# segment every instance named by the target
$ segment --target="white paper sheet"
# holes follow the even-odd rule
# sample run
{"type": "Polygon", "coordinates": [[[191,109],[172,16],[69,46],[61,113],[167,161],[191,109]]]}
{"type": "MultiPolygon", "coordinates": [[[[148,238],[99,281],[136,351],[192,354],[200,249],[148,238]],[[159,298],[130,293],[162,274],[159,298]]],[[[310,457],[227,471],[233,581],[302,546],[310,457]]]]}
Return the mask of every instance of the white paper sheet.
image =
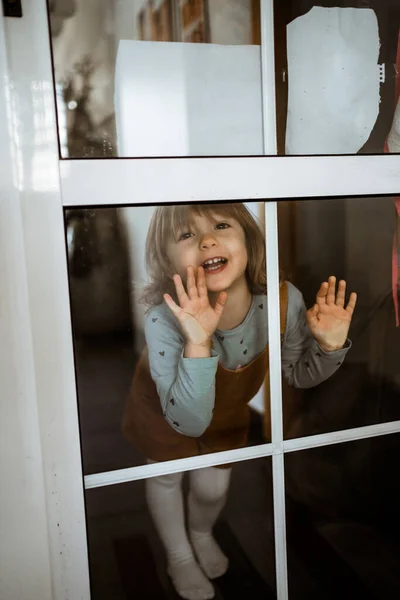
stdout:
{"type": "Polygon", "coordinates": [[[379,37],[377,17],[372,9],[336,8],[313,7],[309,13],[294,20],[287,28],[289,89],[286,146],[286,154],[348,154],[358,152],[368,139],[379,113],[380,89],[378,69],[379,47],[379,37]]]}
{"type": "Polygon", "coordinates": [[[119,156],[164,156],[239,155],[263,154],[263,146],[260,48],[256,46],[229,46],[209,44],[172,43],[129,41],[120,41],[117,57],[115,81],[115,107],[119,156]]]}

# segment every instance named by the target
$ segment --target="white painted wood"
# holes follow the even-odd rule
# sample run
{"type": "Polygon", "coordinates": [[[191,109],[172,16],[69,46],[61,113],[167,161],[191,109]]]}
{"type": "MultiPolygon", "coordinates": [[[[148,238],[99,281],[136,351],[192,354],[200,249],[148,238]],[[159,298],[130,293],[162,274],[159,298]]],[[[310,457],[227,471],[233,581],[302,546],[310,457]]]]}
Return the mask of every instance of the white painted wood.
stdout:
{"type": "MultiPolygon", "coordinates": [[[[271,417],[271,437],[274,455],[272,459],[273,489],[275,560],[277,599],[288,600],[288,594],[285,496],[284,464],[283,455],[278,454],[282,451],[283,429],[282,403],[281,360],[279,262],[278,229],[277,202],[265,203],[266,270],[267,281],[269,364],[270,405],[271,417]]],[[[261,28],[261,43],[263,118],[264,155],[277,155],[275,72],[274,0],[260,0],[261,28]]]]}
{"type": "Polygon", "coordinates": [[[231,463],[278,455],[285,453],[309,449],[323,446],[349,442],[367,438],[400,433],[400,421],[380,424],[333,432],[289,440],[285,440],[279,444],[269,444],[236,450],[160,463],[156,463],[89,475],[85,475],[85,489],[89,489],[128,482],[171,473],[191,470],[208,466],[216,466],[227,462],[231,463]]]}
{"type": "Polygon", "coordinates": [[[148,464],[140,466],[107,472],[99,473],[85,476],[85,489],[88,489],[129,482],[140,479],[184,471],[189,471],[193,469],[238,462],[260,458],[267,456],[271,456],[273,452],[272,444],[265,444],[246,448],[215,453],[171,461],[148,464]]]}
{"type": "Polygon", "coordinates": [[[36,385],[29,307],[29,294],[25,261],[23,225],[14,158],[16,149],[9,124],[12,119],[11,92],[8,79],[3,17],[0,13],[0,80],[3,84],[0,88],[0,299],[0,379],[1,383],[0,418],[0,598],[7,600],[51,600],[52,596],[45,493],[40,431],[35,391],[36,385]]]}
{"type": "MultiPolygon", "coordinates": [[[[0,469],[11,483],[8,492],[1,485],[0,508],[6,510],[7,523],[2,527],[0,575],[4,575],[0,596],[12,600],[88,600],[89,591],[82,480],[70,322],[62,206],[125,205],[224,200],[253,200],[339,196],[397,194],[400,190],[400,156],[274,157],[163,159],[74,160],[58,162],[52,76],[49,55],[46,8],[43,0],[32,0],[24,5],[24,19],[8,19],[6,29],[11,78],[9,99],[1,98],[11,112],[7,123],[14,135],[13,165],[10,160],[10,147],[1,147],[2,166],[5,170],[0,189],[6,192],[6,215],[1,224],[0,248],[7,260],[0,256],[0,270],[6,281],[1,288],[0,340],[2,356],[1,375],[8,398],[16,398],[16,402],[2,406],[1,441],[7,451],[12,448],[20,471],[12,473],[2,446],[0,469]],[[4,539],[10,542],[16,515],[21,515],[21,524],[27,524],[23,537],[15,537],[3,552],[4,539]],[[13,166],[16,184],[9,183],[13,166]],[[8,234],[8,229],[17,235],[14,242],[8,234]],[[9,584],[18,591],[11,596],[9,584]],[[2,318],[11,317],[12,327],[2,318]],[[23,571],[24,581],[17,580],[23,571]]],[[[279,394],[274,400],[274,444],[213,455],[89,476],[85,479],[87,488],[109,485],[181,470],[273,455],[277,572],[280,600],[287,598],[285,554],[285,533],[283,452],[398,432],[400,422],[282,442],[280,433],[281,411],[279,394]]],[[[270,313],[277,315],[276,271],[272,270],[270,313]]],[[[263,74],[265,85],[272,77],[270,55],[263,50],[264,61],[263,74]]],[[[265,152],[274,152],[277,144],[265,133],[265,152]]],[[[264,99],[264,111],[272,118],[274,98],[264,99]]],[[[276,240],[270,243],[271,265],[277,252],[276,240]]],[[[272,228],[276,227],[276,204],[271,204],[272,228]]],[[[276,328],[270,342],[275,345],[278,338],[276,328]]],[[[273,6],[264,0],[264,14],[273,6]]],[[[263,22],[264,37],[271,26],[263,22]]]]}
{"type": "Polygon", "coordinates": [[[261,44],[261,63],[262,85],[263,128],[264,154],[274,156],[277,154],[276,113],[275,72],[275,48],[274,15],[274,0],[260,0],[261,44]]]}
{"type": "Polygon", "coordinates": [[[366,438],[375,437],[382,435],[387,435],[396,433],[400,433],[400,421],[394,421],[392,422],[384,423],[373,425],[338,431],[288,440],[283,441],[283,452],[291,452],[328,445],[353,441],[366,438]]]}
{"type": "Polygon", "coordinates": [[[276,454],[272,456],[273,476],[273,495],[274,517],[275,562],[276,573],[277,595],[278,600],[287,600],[288,598],[287,548],[286,543],[286,523],[285,500],[284,458],[284,454],[276,454]]]}
{"type": "Polygon", "coordinates": [[[267,287],[268,293],[267,297],[268,309],[268,333],[269,355],[271,411],[271,429],[272,443],[276,451],[280,450],[283,438],[282,405],[281,355],[280,318],[280,297],[279,268],[278,232],[277,215],[277,202],[270,202],[265,205],[266,258],[267,274],[267,287]]]}
{"type": "Polygon", "coordinates": [[[245,157],[162,159],[115,159],[107,161],[99,159],[62,161],[60,165],[62,181],[63,206],[85,206],[147,204],[228,200],[261,200],[265,199],[318,198],[333,196],[391,195],[400,193],[400,155],[390,155],[373,156],[295,157],[245,157]]]}
{"type": "MultiPolygon", "coordinates": [[[[25,463],[14,467],[25,495],[25,504],[16,496],[14,501],[21,504],[21,527],[32,521],[14,542],[20,553],[20,558],[14,555],[14,566],[29,591],[25,595],[15,596],[20,600],[47,600],[51,586],[51,600],[89,600],[89,585],[82,475],[72,345],[63,215],[61,200],[56,122],[45,1],[24,2],[24,18],[7,20],[5,26],[6,42],[9,61],[9,105],[11,113],[8,123],[15,141],[14,167],[19,195],[12,210],[20,209],[20,215],[6,216],[16,220],[10,226],[9,235],[19,234],[16,272],[11,269],[13,255],[8,256],[7,278],[0,286],[13,285],[11,313],[15,344],[7,360],[17,361],[7,378],[13,378],[15,406],[9,408],[9,435],[16,434],[11,448],[25,463]],[[50,556],[50,582],[44,567],[35,574],[35,565],[39,557],[50,556]],[[42,578],[43,594],[34,592],[35,578],[42,578]],[[30,531],[42,530],[41,540],[28,540],[30,531]],[[30,564],[22,561],[29,549],[30,564]],[[46,515],[45,530],[41,520],[43,511],[46,515]],[[37,517],[32,513],[34,505],[37,517]]],[[[17,250],[14,241],[9,252],[17,250]]],[[[1,594],[7,600],[12,596],[1,594]]],[[[4,428],[8,424],[1,419],[4,428]]]]}

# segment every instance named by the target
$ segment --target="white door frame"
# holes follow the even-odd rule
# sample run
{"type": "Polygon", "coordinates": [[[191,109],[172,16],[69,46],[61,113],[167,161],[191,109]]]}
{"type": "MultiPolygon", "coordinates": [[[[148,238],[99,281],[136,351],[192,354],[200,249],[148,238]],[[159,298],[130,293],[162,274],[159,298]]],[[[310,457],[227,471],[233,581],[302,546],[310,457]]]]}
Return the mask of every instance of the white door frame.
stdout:
{"type": "Polygon", "coordinates": [[[23,2],[24,17],[20,19],[0,16],[1,102],[1,219],[1,269],[0,313],[1,325],[1,439],[2,447],[0,507],[1,546],[0,579],[2,587],[0,596],[9,600],[86,600],[90,599],[82,474],[71,330],[56,126],[45,1],[23,2]]]}
{"type": "MultiPolygon", "coordinates": [[[[0,475],[2,483],[0,489],[0,598],[28,598],[30,593],[45,600],[51,600],[50,558],[40,432],[35,390],[35,375],[29,305],[29,293],[25,263],[24,237],[20,199],[15,184],[15,146],[8,126],[10,117],[9,96],[6,85],[0,87],[0,282],[0,378],[1,384],[0,407],[0,475]],[[21,578],[21,572],[29,575],[21,578]]],[[[3,22],[0,20],[0,72],[3,76],[7,71],[3,22]]]]}
{"type": "MultiPolygon", "coordinates": [[[[15,446],[13,472],[2,458],[0,477],[6,475],[11,485],[0,495],[0,511],[7,510],[5,537],[15,554],[23,549],[24,537],[12,537],[28,520],[29,544],[20,555],[17,568],[25,574],[23,582],[9,576],[14,562],[0,562],[0,580],[8,582],[7,599],[51,600],[90,599],[82,475],[64,235],[63,206],[113,204],[112,183],[119,180],[123,194],[118,196],[118,204],[161,202],[231,199],[266,199],[393,194],[400,191],[400,156],[310,157],[273,157],[202,159],[137,159],[59,161],[46,6],[45,0],[32,0],[24,3],[23,19],[0,19],[0,73],[3,81],[0,109],[8,114],[8,129],[2,122],[2,160],[1,233],[12,232],[15,236],[5,235],[0,239],[1,309],[0,313],[2,364],[6,395],[6,418],[0,424],[5,448],[15,446]]],[[[400,431],[400,422],[391,423],[297,440],[283,441],[281,404],[276,201],[266,203],[269,319],[277,325],[270,327],[272,411],[272,444],[204,459],[203,465],[269,455],[273,456],[276,558],[279,600],[287,599],[283,459],[283,452],[400,431]]],[[[263,59],[264,95],[266,154],[274,155],[276,148],[274,137],[267,138],[274,106],[272,59],[264,44],[262,52],[263,59]]],[[[199,466],[198,459],[187,459],[162,466],[154,465],[118,472],[123,482],[163,472],[199,466]]],[[[85,477],[87,487],[117,483],[101,475],[85,477]]],[[[262,0],[263,16],[271,15],[272,0],[262,0]]],[[[271,26],[263,19],[263,33],[271,41],[271,26]]]]}

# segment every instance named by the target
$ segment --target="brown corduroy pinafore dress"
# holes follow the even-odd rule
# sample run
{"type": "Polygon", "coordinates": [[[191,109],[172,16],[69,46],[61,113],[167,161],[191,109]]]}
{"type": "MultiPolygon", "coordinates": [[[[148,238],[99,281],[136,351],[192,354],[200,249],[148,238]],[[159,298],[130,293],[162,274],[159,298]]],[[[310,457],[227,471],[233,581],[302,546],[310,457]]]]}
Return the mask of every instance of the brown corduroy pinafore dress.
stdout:
{"type": "MultiPolygon", "coordinates": [[[[162,461],[171,460],[244,447],[247,443],[250,415],[249,402],[258,392],[263,382],[268,379],[269,363],[268,345],[263,352],[247,365],[236,370],[229,370],[218,364],[216,375],[215,403],[212,421],[204,433],[196,438],[183,435],[170,426],[164,417],[156,386],[150,374],[147,346],[144,350],[136,368],[123,419],[123,434],[145,457],[154,461],[162,461]]],[[[283,282],[280,293],[280,329],[282,338],[285,329],[288,297],[287,284],[283,282]]],[[[267,381],[265,396],[264,431],[266,440],[270,440],[270,415],[269,386],[267,381]]]]}

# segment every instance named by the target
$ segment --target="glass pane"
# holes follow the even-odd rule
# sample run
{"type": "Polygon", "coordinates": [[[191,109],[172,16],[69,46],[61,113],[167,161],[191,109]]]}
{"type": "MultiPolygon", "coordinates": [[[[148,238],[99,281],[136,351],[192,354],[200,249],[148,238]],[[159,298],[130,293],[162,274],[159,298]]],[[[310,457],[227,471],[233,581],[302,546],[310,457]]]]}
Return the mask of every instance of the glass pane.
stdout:
{"type": "Polygon", "coordinates": [[[84,470],[86,474],[145,464],[147,460],[169,460],[262,444],[270,439],[270,418],[268,394],[262,388],[268,364],[268,337],[263,224],[264,207],[262,203],[230,204],[85,209],[65,211],[70,291],[84,470]],[[176,271],[187,283],[187,268],[190,264],[200,269],[199,289],[178,301],[172,277],[176,271]],[[177,313],[174,302],[163,297],[166,292],[183,306],[182,316],[177,313]]]}
{"type": "Polygon", "coordinates": [[[392,251],[396,227],[394,208],[392,198],[378,197],[326,200],[310,200],[279,203],[279,248],[282,277],[291,282],[288,306],[286,333],[282,348],[283,369],[287,378],[284,389],[284,409],[285,435],[290,438],[329,432],[400,419],[400,328],[396,328],[396,310],[392,288],[399,290],[392,264],[397,254],[392,251]],[[301,290],[307,309],[314,307],[319,287],[331,276],[347,281],[345,307],[348,303],[350,292],[357,292],[358,298],[346,341],[346,321],[349,317],[345,309],[335,305],[329,307],[329,298],[321,297],[321,310],[300,322],[296,314],[297,303],[302,303],[301,290]],[[301,328],[309,334],[308,350],[303,354],[297,340],[301,328]]]}
{"type": "Polygon", "coordinates": [[[400,595],[400,579],[399,572],[400,556],[398,508],[400,499],[397,459],[400,448],[400,434],[392,435],[287,454],[285,460],[289,597],[295,600],[310,600],[346,598],[362,598],[368,600],[395,600],[400,595]]]}
{"type": "Polygon", "coordinates": [[[400,81],[400,48],[399,39],[400,3],[396,0],[344,0],[333,3],[328,0],[290,0],[275,3],[275,37],[277,68],[277,107],[279,153],[291,155],[319,155],[364,153],[379,154],[385,151],[400,152],[400,107],[399,101],[400,81]]]}
{"type": "Polygon", "coordinates": [[[65,0],[49,2],[50,22],[61,156],[65,158],[104,157],[234,155],[263,154],[260,48],[260,15],[259,0],[112,0],[65,0]]]}
{"type": "MultiPolygon", "coordinates": [[[[271,459],[264,458],[235,464],[231,470],[215,468],[203,469],[184,474],[183,479],[181,473],[104,488],[93,489],[86,492],[86,501],[92,600],[125,600],[130,597],[148,600],[177,599],[171,579],[167,574],[168,555],[172,574],[178,570],[172,556],[185,558],[182,574],[187,589],[196,574],[207,590],[214,588],[216,600],[247,598],[254,600],[274,600],[275,588],[271,459]],[[199,562],[210,541],[211,530],[223,555],[219,555],[218,570],[226,573],[210,580],[200,573],[187,540],[187,531],[194,530],[199,562]],[[183,508],[178,499],[183,497],[187,506],[188,530],[183,525],[183,508]],[[163,508],[162,513],[158,509],[161,500],[163,508]]],[[[208,549],[206,556],[208,562],[215,553],[215,545],[208,549]]],[[[213,565],[209,564],[206,570],[212,576],[213,565]]]]}

